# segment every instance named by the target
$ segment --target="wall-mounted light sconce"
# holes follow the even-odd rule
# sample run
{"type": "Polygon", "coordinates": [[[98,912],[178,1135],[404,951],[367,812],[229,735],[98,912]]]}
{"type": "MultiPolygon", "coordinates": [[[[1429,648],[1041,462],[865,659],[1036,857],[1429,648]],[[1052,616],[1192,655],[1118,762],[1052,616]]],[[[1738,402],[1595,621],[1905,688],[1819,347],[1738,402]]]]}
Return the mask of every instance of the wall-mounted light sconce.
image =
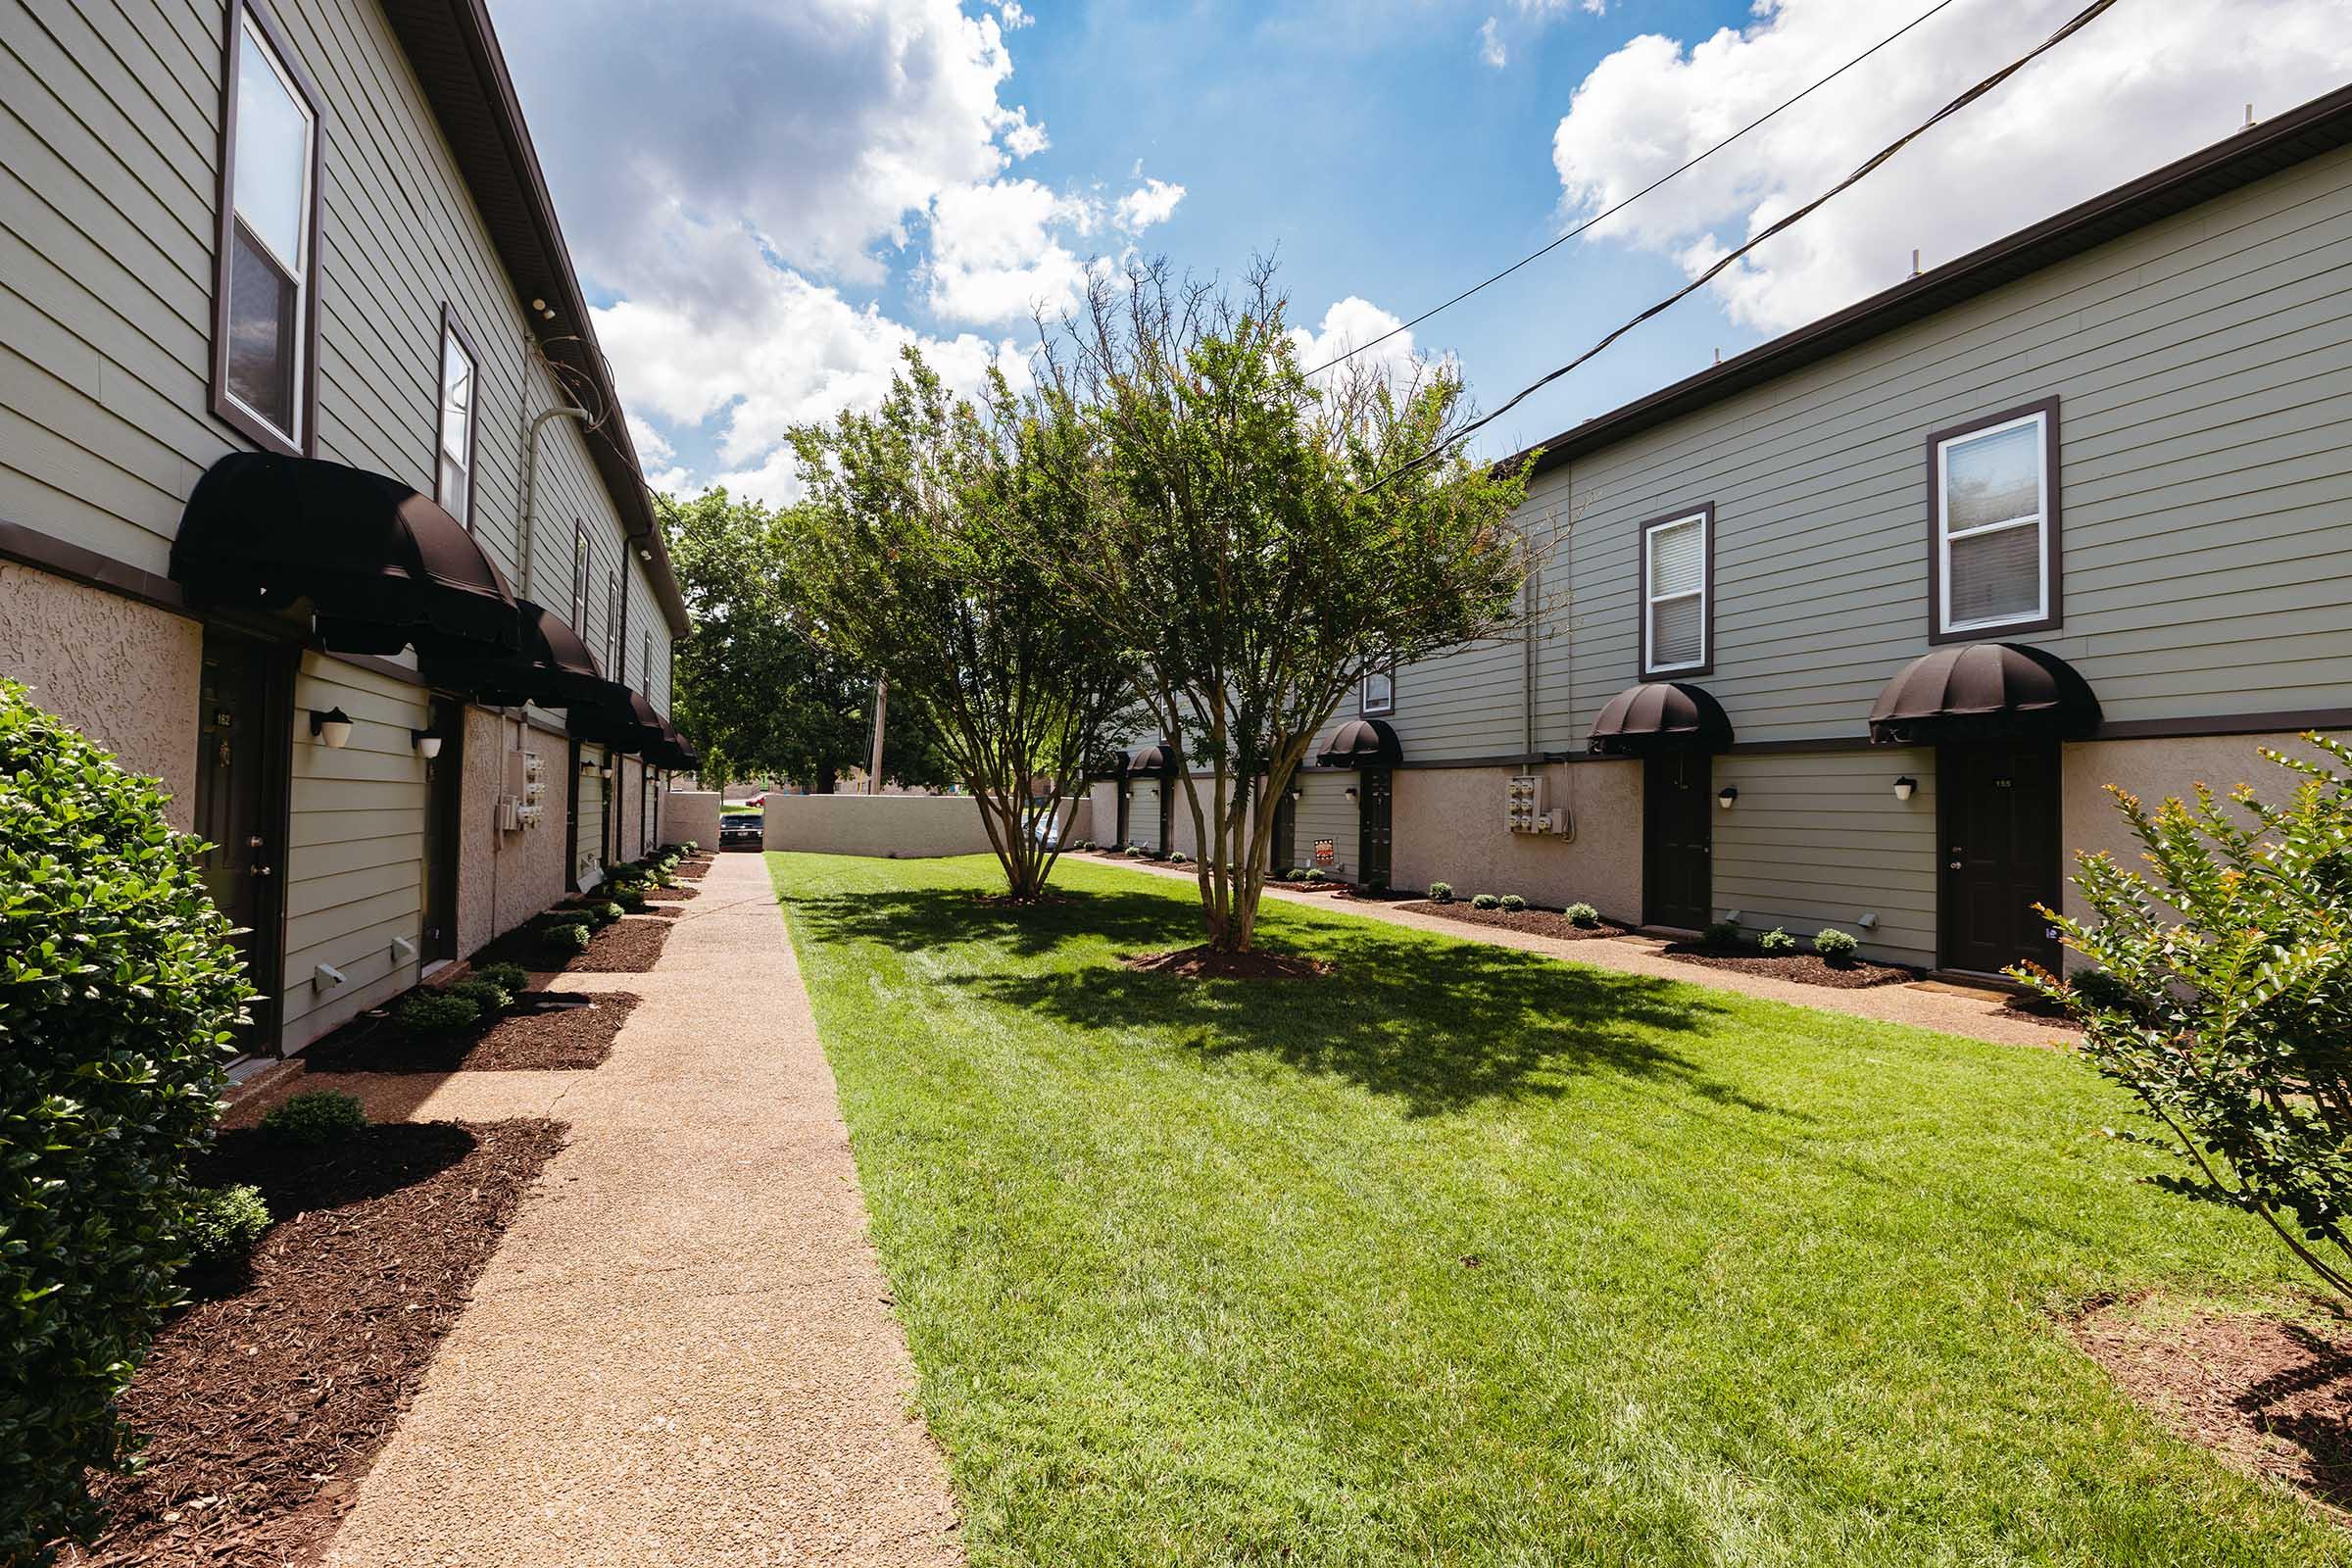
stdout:
{"type": "Polygon", "coordinates": [[[1358,799],[1359,792],[1357,787],[1353,786],[1346,787],[1345,793],[1346,797],[1352,801],[1358,799]]]}
{"type": "Polygon", "coordinates": [[[580,764],[580,771],[585,775],[595,775],[599,770],[599,764],[592,760],[583,760],[580,764]]]}
{"type": "Polygon", "coordinates": [[[1734,807],[1740,796],[1740,790],[1735,786],[1727,786],[1717,792],[1717,802],[1720,809],[1729,810],[1734,807]]]}
{"type": "Polygon", "coordinates": [[[1913,796],[1917,787],[1917,781],[1909,776],[1903,776],[1895,780],[1892,787],[1894,798],[1899,801],[1909,801],[1913,796]]]}
{"type": "Polygon", "coordinates": [[[443,738],[429,729],[413,728],[411,732],[413,744],[419,757],[428,761],[438,758],[443,744],[443,738]]]}
{"type": "Polygon", "coordinates": [[[1303,792],[1302,788],[1295,785],[1288,790],[1288,799],[1294,803],[1301,801],[1303,797],[1303,792]]]}
{"type": "Polygon", "coordinates": [[[353,728],[353,722],[348,714],[337,707],[321,712],[315,710],[311,713],[310,728],[314,737],[329,749],[341,749],[347,745],[353,728]]]}

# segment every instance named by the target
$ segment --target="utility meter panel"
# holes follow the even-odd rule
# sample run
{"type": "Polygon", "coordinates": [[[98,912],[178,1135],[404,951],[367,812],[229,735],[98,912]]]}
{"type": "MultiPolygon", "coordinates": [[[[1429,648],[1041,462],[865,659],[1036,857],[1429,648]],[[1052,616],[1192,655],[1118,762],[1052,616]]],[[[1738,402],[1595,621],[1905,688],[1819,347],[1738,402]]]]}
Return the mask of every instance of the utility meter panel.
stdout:
{"type": "Polygon", "coordinates": [[[1550,821],[1544,806],[1544,777],[1539,774],[1523,774],[1510,777],[1507,788],[1506,823],[1509,831],[1515,833],[1543,833],[1550,831],[1550,821]]]}

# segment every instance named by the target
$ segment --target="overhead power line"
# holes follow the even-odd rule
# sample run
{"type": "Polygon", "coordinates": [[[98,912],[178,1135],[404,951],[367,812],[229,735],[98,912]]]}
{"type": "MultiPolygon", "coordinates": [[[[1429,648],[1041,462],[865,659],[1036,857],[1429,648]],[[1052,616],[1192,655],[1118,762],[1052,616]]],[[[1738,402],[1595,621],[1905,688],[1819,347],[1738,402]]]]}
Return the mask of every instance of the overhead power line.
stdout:
{"type": "Polygon", "coordinates": [[[1506,277],[1588,231],[1741,138],[1878,53],[1955,2],[1940,0],[1901,27],[1688,161],[1504,268],[1416,317],[1359,345],[1352,346],[1306,372],[1311,375],[1332,368],[1391,338],[1406,332],[1506,277]]]}
{"type": "Polygon", "coordinates": [[[1890,142],[1838,182],[1771,224],[1718,260],[1683,287],[1627,320],[1580,355],[1521,389],[1497,409],[1470,422],[1454,435],[1402,464],[1374,482],[1376,488],[1430,462],[1504,415],[1538,391],[1573,371],[1639,325],[1696,291],[1759,246],[1797,223],[1838,195],[1859,182],[1927,131],[2000,85],[2034,60],[2052,49],[2113,7],[2118,0],[2093,0],[2045,40],[1959,95],[1923,122],[1890,142]]]}

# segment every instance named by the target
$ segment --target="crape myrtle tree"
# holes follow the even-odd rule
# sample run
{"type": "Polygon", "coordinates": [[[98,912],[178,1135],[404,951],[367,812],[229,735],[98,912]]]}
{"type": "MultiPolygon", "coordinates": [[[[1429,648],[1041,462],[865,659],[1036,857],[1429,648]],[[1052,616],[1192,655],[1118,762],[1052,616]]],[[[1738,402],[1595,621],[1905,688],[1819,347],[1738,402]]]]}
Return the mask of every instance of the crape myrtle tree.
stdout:
{"type": "Polygon", "coordinates": [[[2123,1135],[2169,1150],[2183,1167],[2156,1180],[2178,1194],[2257,1214],[2337,1298],[2352,1300],[2352,747],[2311,733],[2312,760],[2264,748],[2261,755],[2298,779],[2276,805],[2241,787],[2224,800],[2204,785],[2150,808],[2125,791],[2110,789],[2141,852],[2144,870],[2128,869],[2104,854],[2080,854],[2075,881],[2093,919],[2045,914],[2091,966],[2063,980],[2029,964],[2011,973],[2064,1007],[2082,1031],[2082,1050],[2100,1071],[2132,1092],[2163,1133],[2123,1135]]]}
{"type": "Polygon", "coordinates": [[[1422,659],[1507,630],[1521,619],[1532,554],[1508,520],[1525,496],[1525,471],[1499,472],[1463,455],[1452,443],[1471,414],[1464,384],[1450,368],[1416,361],[1401,371],[1359,360],[1319,385],[1301,368],[1269,264],[1255,265],[1238,293],[1175,276],[1159,262],[1095,280],[1086,305],[1042,355],[1048,399],[1084,413],[1096,439],[1055,455],[1086,463],[1067,482],[1094,486],[1101,499],[1081,512],[1083,539],[1058,571],[1070,601],[1137,652],[1141,704],[1191,765],[1179,774],[1200,848],[1196,871],[1209,947],[1232,953],[1250,948],[1278,803],[1320,730],[1368,670],[1422,659]]]}
{"type": "Polygon", "coordinates": [[[1124,642],[1054,587],[1046,565],[1077,547],[1096,489],[1086,482],[1089,434],[1068,411],[1040,398],[1017,399],[993,371],[979,405],[955,397],[911,346],[880,408],[792,431],[808,500],[785,515],[786,570],[796,589],[803,628],[815,644],[887,678],[894,723],[903,712],[928,725],[940,753],[972,795],[1014,900],[1041,897],[1057,855],[1056,836],[1034,831],[1038,822],[1058,823],[1065,796],[1130,701],[1133,674],[1124,642]]]}
{"type": "MultiPolygon", "coordinates": [[[[703,754],[702,782],[714,789],[738,778],[790,778],[818,793],[830,793],[839,774],[869,761],[875,671],[811,642],[794,622],[799,593],[785,566],[783,514],[718,487],[692,498],[662,498],[665,535],[675,574],[695,618],[696,634],[677,648],[672,675],[677,723],[703,754]]],[[[885,728],[884,776],[913,782],[941,782],[949,775],[929,728],[914,714],[885,728]]]]}

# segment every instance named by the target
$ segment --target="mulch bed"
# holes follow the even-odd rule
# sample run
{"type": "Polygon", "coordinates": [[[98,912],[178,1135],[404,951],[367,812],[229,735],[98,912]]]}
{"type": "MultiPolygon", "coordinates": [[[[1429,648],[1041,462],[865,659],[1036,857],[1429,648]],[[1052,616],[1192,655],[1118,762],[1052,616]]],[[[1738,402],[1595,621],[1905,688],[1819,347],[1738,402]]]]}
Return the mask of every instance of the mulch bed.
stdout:
{"type": "Polygon", "coordinates": [[[1443,904],[1425,900],[1398,905],[1401,909],[1478,925],[1498,927],[1558,940],[1573,941],[1620,937],[1630,934],[1629,928],[1605,920],[1593,926],[1577,926],[1557,911],[1532,907],[1522,911],[1479,910],[1463,900],[1443,904]]]}
{"type": "Polygon", "coordinates": [[[121,1403],[124,1419],[148,1440],[138,1476],[97,1478],[93,1490],[112,1522],[79,1562],[164,1568],[312,1561],[351,1502],[357,1483],[390,1432],[528,1188],[564,1141],[561,1123],[534,1120],[482,1124],[385,1124],[327,1150],[290,1149],[256,1131],[224,1133],[196,1172],[202,1182],[259,1185],[278,1221],[238,1275],[202,1282],[211,1289],[167,1324],[121,1403]]]}
{"type": "Polygon", "coordinates": [[[1330,962],[1260,951],[1234,954],[1218,952],[1203,945],[1172,952],[1137,954],[1121,960],[1124,967],[1136,971],[1198,979],[1308,979],[1326,977],[1335,971],[1330,962]]]}
{"type": "Polygon", "coordinates": [[[2073,1325],[2076,1339],[2123,1390],[2179,1437],[2206,1446],[2234,1470],[2294,1486],[2340,1519],[2352,1519],[2352,1325],[2259,1316],[2198,1316],[2184,1323],[2141,1321],[2124,1307],[2094,1311],[2073,1325]]]}
{"type": "Polygon", "coordinates": [[[593,936],[589,950],[564,966],[566,973],[629,973],[650,971],[656,966],[672,928],[668,921],[639,917],[626,917],[593,936]]]}
{"type": "Polygon", "coordinates": [[[700,888],[680,883],[669,883],[655,888],[646,895],[649,901],[657,903],[663,902],[680,903],[689,901],[699,896],[700,888]]]}
{"type": "Polygon", "coordinates": [[[1910,982],[1919,978],[1919,972],[1907,967],[1875,963],[1858,957],[1842,965],[1834,965],[1816,954],[1804,952],[1787,955],[1766,955],[1753,950],[1708,948],[1684,943],[1671,945],[1660,950],[1667,957],[1710,968],[1766,975],[1802,984],[1835,989],[1859,989],[1910,982]]]}
{"type": "Polygon", "coordinates": [[[443,1073],[462,1070],[585,1070],[602,1064],[610,1055],[614,1036],[641,999],[630,993],[527,992],[517,1003],[520,1010],[430,1040],[414,1040],[384,1016],[360,1019],[308,1048],[302,1055],[308,1075],[355,1072],[389,1073],[443,1073]]]}

